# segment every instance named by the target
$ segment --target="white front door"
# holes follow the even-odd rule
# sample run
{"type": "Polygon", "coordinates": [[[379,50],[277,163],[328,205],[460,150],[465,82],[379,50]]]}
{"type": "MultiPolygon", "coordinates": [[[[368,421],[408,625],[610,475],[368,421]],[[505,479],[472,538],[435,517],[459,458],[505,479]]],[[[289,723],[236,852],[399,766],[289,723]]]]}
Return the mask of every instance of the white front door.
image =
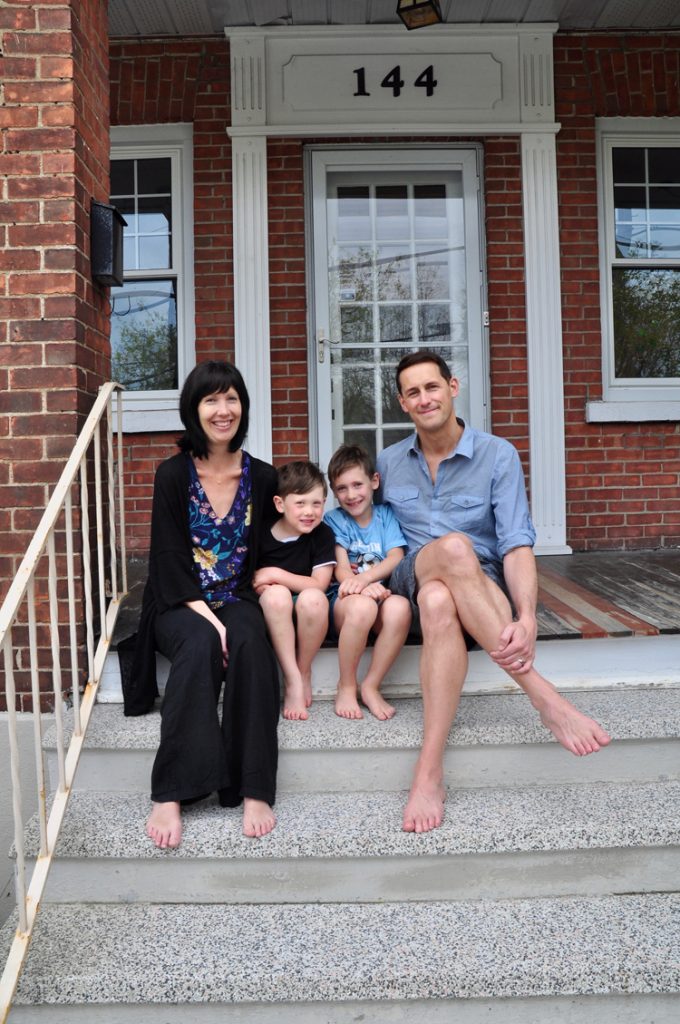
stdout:
{"type": "MultiPolygon", "coordinates": [[[[362,148],[311,151],[313,297],[310,391],[316,397],[317,459],[324,470],[334,449],[343,441],[363,444],[373,455],[412,431],[397,402],[394,371],[402,355],[424,347],[440,352],[462,384],[456,412],[481,430],[488,428],[488,364],[483,316],[484,283],[480,233],[478,150],[454,149],[362,148]]],[[[310,408],[312,435],[315,421],[312,404],[310,408]]]]}

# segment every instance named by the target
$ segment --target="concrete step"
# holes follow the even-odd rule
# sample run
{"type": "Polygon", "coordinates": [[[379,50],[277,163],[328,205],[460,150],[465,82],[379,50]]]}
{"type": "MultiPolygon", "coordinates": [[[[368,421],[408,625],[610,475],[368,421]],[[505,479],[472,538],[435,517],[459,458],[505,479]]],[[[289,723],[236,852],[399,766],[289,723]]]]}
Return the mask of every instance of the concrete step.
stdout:
{"type": "MultiPolygon", "coordinates": [[[[406,834],[401,830],[401,815],[406,793],[380,792],[285,794],[277,803],[278,828],[257,842],[242,835],[239,809],[222,809],[215,800],[204,801],[185,810],[183,843],[177,851],[158,851],[144,834],[149,798],[136,794],[78,792],[72,796],[43,901],[202,903],[367,902],[610,894],[674,890],[680,875],[680,782],[640,784],[596,783],[566,786],[449,790],[443,827],[425,835],[406,834]]],[[[38,853],[39,835],[35,819],[26,833],[26,851],[31,858],[38,853]]]]}
{"type": "MultiPolygon", "coordinates": [[[[649,781],[680,778],[680,688],[642,688],[576,693],[573,703],[607,727],[614,741],[608,748],[585,758],[575,757],[556,744],[523,693],[463,696],[450,736],[445,761],[446,784],[458,787],[499,786],[606,781],[649,781]]],[[[330,702],[316,701],[307,722],[279,721],[280,764],[279,792],[401,790],[408,788],[422,736],[422,702],[418,699],[397,700],[397,714],[389,722],[379,722],[368,714],[358,722],[337,718],[330,702]]],[[[79,790],[148,791],[151,767],[159,739],[159,711],[136,718],[125,718],[119,705],[97,705],[86,738],[76,784],[79,790]]],[[[53,789],[56,784],[54,769],[56,732],[53,728],[46,735],[53,789]]]]}
{"type": "MultiPolygon", "coordinates": [[[[537,642],[536,663],[540,671],[560,688],[579,689],[674,685],[679,682],[680,648],[680,635],[663,634],[656,636],[623,636],[586,639],[544,639],[537,642]]],[[[469,653],[469,667],[465,686],[466,694],[515,692],[516,687],[506,674],[495,665],[484,651],[476,650],[469,653]]],[[[384,682],[384,693],[394,697],[417,697],[421,691],[418,684],[420,645],[408,645],[403,648],[384,682]]],[[[329,700],[335,693],[338,672],[337,649],[327,648],[321,650],[315,659],[313,667],[313,690],[316,697],[329,700]]],[[[118,654],[113,651],[107,656],[97,699],[103,703],[122,703],[122,695],[118,654]]],[[[168,674],[169,662],[157,654],[157,678],[162,691],[168,674]]],[[[370,653],[365,653],[360,664],[359,675],[365,673],[370,653]]]]}
{"type": "Polygon", "coordinates": [[[178,1021],[299,1022],[400,1021],[499,1021],[511,1022],[577,1020],[660,1022],[676,1020],[680,987],[680,896],[652,893],[641,895],[411,903],[260,905],[47,905],[41,910],[10,1020],[12,1024],[34,1021],[158,1022],[178,1021]]]}

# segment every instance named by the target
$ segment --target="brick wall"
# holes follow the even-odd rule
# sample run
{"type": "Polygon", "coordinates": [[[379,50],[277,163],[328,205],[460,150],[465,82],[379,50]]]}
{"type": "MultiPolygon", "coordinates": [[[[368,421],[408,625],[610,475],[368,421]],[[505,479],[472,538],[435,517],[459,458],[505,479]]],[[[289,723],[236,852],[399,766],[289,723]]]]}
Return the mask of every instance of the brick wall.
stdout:
{"type": "Polygon", "coordinates": [[[596,116],[680,116],[680,35],[559,35],[555,44],[556,119],[563,125],[557,139],[560,210],[565,384],[568,523],[568,540],[576,550],[673,546],[680,544],[680,511],[678,504],[680,477],[680,429],[677,423],[586,424],[585,402],[602,398],[600,299],[595,132],[596,116]]]}
{"type": "Polygon", "coordinates": [[[103,0],[40,3],[10,2],[0,5],[1,100],[0,113],[0,447],[0,598],[6,592],[101,382],[108,377],[108,292],[93,285],[89,273],[90,199],[108,200],[107,3],[103,0]]]}

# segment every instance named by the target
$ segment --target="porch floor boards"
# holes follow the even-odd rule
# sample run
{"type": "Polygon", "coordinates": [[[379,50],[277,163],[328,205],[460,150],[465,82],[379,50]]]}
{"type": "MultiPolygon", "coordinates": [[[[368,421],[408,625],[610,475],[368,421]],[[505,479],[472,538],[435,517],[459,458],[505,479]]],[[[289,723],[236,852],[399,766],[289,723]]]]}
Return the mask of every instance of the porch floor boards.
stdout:
{"type": "MultiPolygon", "coordinates": [[[[537,559],[539,580],[538,635],[540,640],[642,636],[680,633],[680,548],[649,551],[576,553],[571,555],[539,555],[537,559]]],[[[132,560],[128,566],[129,590],[115,630],[114,643],[136,630],[147,567],[146,561],[132,560]]]]}
{"type": "Polygon", "coordinates": [[[538,555],[539,592],[538,619],[540,639],[596,638],[624,636],[645,636],[680,633],[680,548],[652,551],[583,553],[568,555],[538,555]]]}

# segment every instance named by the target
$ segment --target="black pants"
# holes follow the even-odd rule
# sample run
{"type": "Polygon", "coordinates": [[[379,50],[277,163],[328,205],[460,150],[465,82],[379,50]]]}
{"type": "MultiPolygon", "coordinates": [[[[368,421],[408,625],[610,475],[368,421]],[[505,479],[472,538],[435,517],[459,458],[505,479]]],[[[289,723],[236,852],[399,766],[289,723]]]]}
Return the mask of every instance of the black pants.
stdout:
{"type": "Polygon", "coordinates": [[[229,659],[226,674],[221,724],[217,706],[224,673],[218,632],[209,621],[185,606],[169,610],[157,617],[155,630],[157,649],[172,662],[161,709],[161,740],[152,771],[151,796],[154,801],[191,801],[218,790],[221,806],[237,806],[245,796],[274,804],[278,755],[277,730],[280,702],[278,669],[259,606],[246,600],[225,605],[214,614],[226,625],[229,659]]]}

